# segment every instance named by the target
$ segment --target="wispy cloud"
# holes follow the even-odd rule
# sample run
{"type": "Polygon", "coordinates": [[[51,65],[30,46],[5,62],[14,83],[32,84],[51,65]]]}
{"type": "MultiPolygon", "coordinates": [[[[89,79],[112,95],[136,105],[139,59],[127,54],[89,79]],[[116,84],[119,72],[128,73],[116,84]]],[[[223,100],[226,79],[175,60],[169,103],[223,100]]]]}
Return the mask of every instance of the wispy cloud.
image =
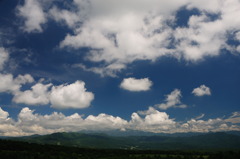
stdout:
{"type": "Polygon", "coordinates": [[[233,116],[231,116],[227,119],[226,120],[227,122],[236,123],[234,124],[240,123],[240,112],[233,112],[232,115],[233,116]]]}
{"type": "Polygon", "coordinates": [[[4,67],[5,63],[7,62],[9,58],[9,54],[7,50],[5,48],[1,47],[0,47],[0,72],[4,67]]]}
{"type": "Polygon", "coordinates": [[[196,120],[201,119],[206,115],[204,114],[202,114],[200,115],[195,118],[196,120]]]}
{"type": "Polygon", "coordinates": [[[170,94],[166,96],[166,103],[165,103],[154,105],[160,109],[165,110],[173,107],[174,108],[185,108],[188,106],[184,104],[182,104],[182,102],[180,100],[181,96],[182,98],[181,91],[179,89],[175,89],[175,90],[170,93],[170,94]]]}

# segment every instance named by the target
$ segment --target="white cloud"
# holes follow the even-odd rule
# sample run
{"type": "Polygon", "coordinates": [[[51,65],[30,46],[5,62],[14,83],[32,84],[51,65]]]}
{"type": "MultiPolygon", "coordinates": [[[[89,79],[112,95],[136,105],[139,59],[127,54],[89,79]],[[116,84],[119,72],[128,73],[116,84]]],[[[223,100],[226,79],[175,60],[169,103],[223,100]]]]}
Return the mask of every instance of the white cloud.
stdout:
{"type": "Polygon", "coordinates": [[[234,112],[233,112],[231,117],[230,115],[230,118],[239,117],[240,117],[240,112],[234,112]]]}
{"type": "Polygon", "coordinates": [[[83,81],[76,81],[75,83],[67,85],[53,86],[50,94],[50,98],[51,106],[55,108],[61,109],[72,108],[85,108],[90,106],[91,102],[94,98],[94,94],[86,91],[85,84],[83,81]]]}
{"type": "Polygon", "coordinates": [[[49,90],[48,90],[51,85],[52,87],[52,84],[49,84],[45,85],[41,83],[38,83],[31,87],[31,90],[27,90],[23,92],[19,91],[14,94],[13,102],[14,101],[16,103],[21,103],[29,105],[47,105],[49,102],[49,90]]]}
{"type": "MultiPolygon", "coordinates": [[[[68,7],[63,9],[59,8],[54,1],[38,0],[25,0],[25,4],[18,7],[19,15],[25,18],[25,30],[29,32],[35,31],[42,32],[42,24],[46,23],[48,19],[52,19],[62,24],[66,24],[71,30],[71,34],[67,34],[60,44],[61,48],[69,47],[77,50],[86,46],[90,50],[86,55],[86,59],[97,64],[93,68],[81,67],[87,71],[91,71],[103,75],[113,76],[133,62],[139,60],[146,60],[155,61],[163,56],[171,56],[189,61],[196,62],[202,60],[206,57],[218,56],[222,49],[227,49],[231,48],[227,42],[229,32],[239,32],[240,22],[239,18],[235,18],[240,14],[240,2],[236,0],[220,1],[222,0],[212,0],[210,3],[205,0],[182,0],[177,2],[173,0],[164,0],[160,1],[156,0],[125,0],[121,1],[113,0],[76,0],[68,2],[68,7]],[[175,28],[177,19],[181,17],[176,17],[176,12],[185,7],[186,10],[199,9],[199,14],[191,16],[188,21],[188,26],[183,26],[175,28]],[[44,5],[47,1],[50,5],[44,5]]],[[[239,52],[239,46],[235,49],[239,52]]],[[[238,33],[235,38],[238,39],[238,33]]]]}
{"type": "Polygon", "coordinates": [[[240,123],[240,112],[233,112],[232,115],[233,116],[231,116],[227,119],[226,120],[227,122],[234,123],[240,123]]]}
{"type": "Polygon", "coordinates": [[[236,40],[240,41],[240,31],[235,34],[236,38],[236,40]]]}
{"type": "MultiPolygon", "coordinates": [[[[240,122],[233,122],[232,123],[231,117],[226,118],[228,119],[218,118],[205,120],[197,119],[192,119],[188,121],[185,123],[178,125],[180,126],[178,131],[185,132],[211,132],[228,131],[239,131],[240,129],[239,125],[234,125],[240,122]]],[[[237,120],[239,121],[239,119],[235,119],[237,120]]]]}
{"type": "Polygon", "coordinates": [[[84,118],[77,113],[67,116],[61,113],[54,112],[48,115],[43,115],[35,113],[34,111],[26,107],[21,110],[16,121],[10,118],[8,112],[4,111],[0,108],[0,136],[17,136],[39,134],[48,134],[56,132],[77,132],[83,130],[124,130],[128,129],[133,130],[139,130],[149,132],[162,133],[191,132],[230,131],[233,130],[240,130],[239,125],[235,125],[235,123],[227,120],[232,119],[231,117],[226,119],[219,118],[204,120],[191,119],[185,122],[179,121],[175,121],[175,119],[171,119],[167,113],[158,111],[152,107],[145,111],[136,112],[132,113],[131,118],[129,121],[123,119],[119,117],[114,117],[114,116],[102,113],[96,116],[90,115],[84,118]]]}
{"type": "MultiPolygon", "coordinates": [[[[239,41],[240,41],[240,31],[238,31],[235,35],[235,39],[239,41]]],[[[240,53],[240,46],[239,44],[236,48],[236,51],[240,53]]]]}
{"type": "Polygon", "coordinates": [[[16,84],[20,84],[33,83],[34,81],[33,77],[29,74],[24,74],[26,75],[18,75],[14,80],[14,81],[16,84]]]}
{"type": "Polygon", "coordinates": [[[13,94],[19,91],[23,84],[30,83],[34,82],[34,80],[31,75],[27,74],[23,75],[18,75],[15,79],[12,74],[0,74],[0,92],[2,92],[13,93],[13,94]]]}
{"type": "Polygon", "coordinates": [[[18,6],[18,15],[23,18],[24,18],[25,22],[25,26],[23,28],[24,31],[29,32],[43,32],[42,25],[47,22],[47,19],[45,14],[43,10],[43,7],[41,3],[45,2],[44,1],[38,0],[25,0],[24,3],[24,5],[18,6]]]}
{"type": "Polygon", "coordinates": [[[192,2],[188,3],[187,7],[190,9],[193,8],[197,8],[203,11],[209,12],[211,13],[215,13],[220,12],[221,7],[222,5],[222,1],[220,0],[211,0],[210,2],[206,0],[197,0],[193,1],[190,1],[192,2]],[[206,5],[207,4],[209,5],[206,5]]]}
{"type": "Polygon", "coordinates": [[[224,120],[227,122],[238,124],[240,123],[240,115],[239,117],[231,118],[224,120]]]}
{"type": "Polygon", "coordinates": [[[240,44],[236,49],[236,51],[240,53],[240,44]]]}
{"type": "MultiPolygon", "coordinates": [[[[153,61],[162,56],[169,56],[182,57],[186,60],[195,62],[201,60],[207,56],[216,56],[220,54],[222,48],[226,48],[227,32],[230,30],[236,30],[240,25],[240,21],[233,17],[239,14],[240,3],[236,0],[226,1],[222,2],[218,0],[214,0],[206,7],[206,1],[194,1],[184,0],[177,3],[170,1],[141,1],[141,3],[134,1],[124,1],[120,3],[116,1],[104,1],[98,2],[90,0],[92,9],[81,28],[77,28],[74,35],[67,35],[65,39],[61,42],[61,47],[71,47],[77,49],[83,47],[89,47],[93,49],[87,57],[90,61],[97,62],[104,61],[106,66],[114,63],[127,64],[137,60],[151,60],[153,61]],[[183,27],[174,29],[170,26],[175,23],[174,19],[179,18],[174,15],[182,6],[187,6],[187,9],[197,8],[200,12],[200,15],[191,16],[188,22],[189,27],[183,27]],[[221,15],[222,19],[211,19],[211,14],[221,15]],[[105,4],[108,2],[112,9],[106,9],[105,4]],[[172,43],[175,49],[167,49],[172,43]],[[176,43],[171,42],[170,38],[173,38],[176,43]],[[229,22],[231,19],[235,19],[234,22],[229,22]]],[[[85,4],[82,3],[78,5],[84,8],[85,4]]]]}
{"type": "Polygon", "coordinates": [[[149,107],[148,110],[142,111],[138,111],[137,114],[141,115],[145,115],[154,114],[157,110],[153,107],[149,107]]]}
{"type": "Polygon", "coordinates": [[[9,113],[3,110],[2,109],[0,106],[0,122],[2,120],[6,120],[8,118],[9,114],[9,113]]]}
{"type": "Polygon", "coordinates": [[[205,116],[205,115],[206,114],[202,114],[198,116],[194,119],[198,119],[196,120],[201,119],[205,116]]]}
{"type": "Polygon", "coordinates": [[[3,70],[5,64],[8,60],[9,58],[9,54],[7,50],[5,48],[1,47],[0,48],[0,71],[3,70]]]}
{"type": "Polygon", "coordinates": [[[152,107],[150,107],[148,111],[137,113],[133,113],[129,122],[129,125],[131,129],[138,130],[153,132],[169,132],[175,128],[176,128],[176,122],[172,119],[169,118],[169,115],[164,112],[160,112],[152,107]],[[141,115],[145,115],[143,117],[139,116],[141,115]]]}
{"type": "Polygon", "coordinates": [[[209,17],[204,14],[203,15],[195,16],[191,16],[188,22],[189,27],[177,28],[174,35],[176,40],[180,42],[176,45],[177,48],[185,59],[191,61],[197,61],[202,59],[206,56],[215,56],[219,54],[221,49],[222,49],[226,39],[225,39],[222,22],[220,20],[212,21],[211,21],[209,17]],[[195,43],[194,45],[192,44],[195,43]]]}
{"type": "Polygon", "coordinates": [[[177,45],[178,50],[180,50],[185,59],[193,61],[197,61],[202,59],[207,56],[216,56],[220,54],[222,49],[228,49],[228,43],[227,45],[228,35],[229,32],[237,32],[240,25],[240,20],[235,17],[240,13],[239,8],[240,10],[240,2],[237,0],[223,1],[217,0],[213,0],[207,7],[204,1],[193,1],[189,3],[188,8],[195,8],[199,9],[201,14],[192,16],[191,17],[188,22],[189,27],[177,28],[176,31],[175,38],[180,41],[177,45]],[[211,18],[215,16],[217,18],[211,18]],[[192,44],[195,43],[195,45],[192,44]]]}
{"type": "Polygon", "coordinates": [[[182,104],[180,100],[180,99],[182,95],[181,96],[181,91],[177,89],[175,89],[175,90],[170,93],[170,94],[166,96],[166,103],[158,104],[156,106],[161,109],[165,110],[171,108],[171,107],[176,108],[185,108],[188,106],[183,104],[182,104]]]}
{"type": "Polygon", "coordinates": [[[25,120],[32,121],[37,118],[38,115],[36,114],[37,115],[33,115],[33,112],[35,111],[28,109],[30,108],[26,107],[22,109],[19,114],[18,117],[21,121],[27,121],[25,120]]]}
{"type": "Polygon", "coordinates": [[[12,101],[16,103],[20,103],[33,106],[34,105],[46,105],[50,103],[53,108],[60,109],[64,109],[71,108],[80,109],[89,107],[91,103],[94,98],[94,94],[92,92],[88,92],[85,87],[85,83],[82,81],[77,81],[71,84],[64,84],[57,86],[53,86],[53,84],[47,84],[37,83],[32,86],[30,90],[20,91],[23,84],[35,82],[31,75],[28,74],[24,75],[18,75],[15,79],[12,74],[0,74],[0,92],[7,93],[12,93],[13,97],[12,101]]]}
{"type": "Polygon", "coordinates": [[[207,95],[211,95],[211,91],[210,88],[204,85],[202,85],[199,87],[194,89],[192,92],[195,96],[202,96],[207,95]]]}
{"type": "Polygon", "coordinates": [[[86,126],[90,129],[95,130],[93,129],[104,130],[113,129],[117,129],[121,130],[121,129],[125,128],[128,123],[127,121],[119,117],[115,117],[111,115],[107,115],[107,114],[102,113],[97,116],[89,115],[84,121],[86,122],[86,126]]]}
{"type": "Polygon", "coordinates": [[[103,77],[107,75],[107,76],[116,77],[116,74],[122,70],[125,69],[125,65],[121,64],[119,64],[115,63],[107,66],[99,67],[91,67],[89,68],[84,65],[85,64],[78,63],[80,64],[76,64],[72,65],[72,67],[77,68],[79,68],[85,71],[92,72],[93,72],[102,76],[103,77]]]}
{"type": "Polygon", "coordinates": [[[151,81],[147,78],[138,79],[134,78],[127,78],[123,79],[123,80],[120,85],[121,88],[129,91],[133,91],[137,92],[142,91],[146,91],[150,90],[150,89],[152,85],[152,81],[151,81]]]}
{"type": "Polygon", "coordinates": [[[57,132],[68,132],[86,130],[104,130],[121,129],[125,127],[128,122],[120,118],[105,114],[100,114],[97,116],[90,115],[84,119],[77,113],[67,116],[61,113],[54,112],[49,115],[41,115],[36,113],[32,110],[26,107],[22,109],[18,116],[17,121],[14,121],[3,124],[4,123],[0,123],[0,135],[5,135],[16,136],[36,134],[47,134],[57,132]],[[8,129],[1,129],[1,127],[4,128],[8,127],[8,129]]]}
{"type": "Polygon", "coordinates": [[[182,125],[183,131],[190,132],[188,131],[193,132],[204,132],[215,131],[219,131],[219,126],[223,124],[224,123],[226,123],[222,120],[224,119],[217,118],[215,119],[210,119],[206,121],[202,120],[198,120],[192,119],[183,124],[182,125]]]}
{"type": "Polygon", "coordinates": [[[62,23],[66,23],[70,28],[75,26],[78,22],[79,24],[79,19],[80,19],[78,15],[73,12],[66,10],[61,10],[57,8],[54,5],[54,7],[50,9],[49,13],[55,21],[62,23]]]}
{"type": "MultiPolygon", "coordinates": [[[[156,18],[153,21],[149,15],[149,24],[144,23],[143,15],[135,13],[128,13],[120,15],[110,14],[108,14],[112,16],[105,16],[96,17],[92,18],[85,23],[80,28],[75,30],[75,35],[68,34],[65,38],[60,44],[61,48],[67,47],[71,47],[77,49],[83,47],[88,47],[92,49],[87,55],[87,59],[93,62],[104,62],[105,64],[104,68],[109,68],[108,66],[112,65],[116,63],[121,65],[125,65],[134,61],[139,60],[154,60],[170,51],[164,47],[169,46],[169,34],[171,29],[167,29],[163,32],[160,32],[156,34],[152,34],[156,28],[153,23],[163,23],[161,26],[158,26],[160,29],[165,27],[168,28],[164,23],[164,18],[156,18]],[[151,26],[145,25],[152,25],[152,29],[151,26]]],[[[117,70],[114,67],[110,70],[117,70]]]]}

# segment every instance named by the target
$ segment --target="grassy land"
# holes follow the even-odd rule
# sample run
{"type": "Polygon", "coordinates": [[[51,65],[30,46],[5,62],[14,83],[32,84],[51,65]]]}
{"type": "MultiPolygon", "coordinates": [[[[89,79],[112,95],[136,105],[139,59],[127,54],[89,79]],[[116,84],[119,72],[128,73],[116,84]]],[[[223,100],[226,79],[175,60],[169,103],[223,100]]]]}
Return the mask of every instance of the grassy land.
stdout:
{"type": "Polygon", "coordinates": [[[13,158],[16,159],[240,159],[240,151],[209,151],[176,151],[146,150],[134,150],[112,149],[91,149],[72,147],[66,146],[48,145],[36,144],[24,142],[4,140],[0,140],[0,158],[3,159],[13,158]]]}

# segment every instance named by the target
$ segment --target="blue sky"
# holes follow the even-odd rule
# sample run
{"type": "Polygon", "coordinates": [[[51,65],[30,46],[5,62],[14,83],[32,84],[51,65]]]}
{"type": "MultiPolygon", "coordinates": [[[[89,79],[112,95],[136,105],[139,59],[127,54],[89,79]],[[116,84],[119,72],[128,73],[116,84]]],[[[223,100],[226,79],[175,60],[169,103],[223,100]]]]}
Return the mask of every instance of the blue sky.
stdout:
{"type": "Polygon", "coordinates": [[[109,0],[74,0],[66,2],[62,0],[0,0],[0,131],[0,136],[13,136],[50,133],[62,131],[101,130],[138,130],[142,131],[171,133],[178,132],[199,132],[240,130],[239,92],[240,88],[240,20],[236,18],[240,15],[240,2],[236,0],[213,0],[209,2],[205,0],[197,0],[193,2],[189,0],[170,0],[166,1],[148,0],[125,0],[121,1],[109,0]]]}

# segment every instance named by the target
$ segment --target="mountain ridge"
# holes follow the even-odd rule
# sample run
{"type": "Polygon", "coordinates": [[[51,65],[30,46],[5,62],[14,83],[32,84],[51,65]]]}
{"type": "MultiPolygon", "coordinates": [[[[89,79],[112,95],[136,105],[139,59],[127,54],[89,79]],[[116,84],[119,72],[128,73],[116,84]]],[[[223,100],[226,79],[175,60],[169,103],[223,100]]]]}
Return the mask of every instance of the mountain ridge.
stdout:
{"type": "Polygon", "coordinates": [[[59,145],[79,147],[85,148],[116,149],[150,149],[173,150],[194,150],[217,149],[240,149],[240,135],[233,134],[224,132],[219,132],[213,133],[213,132],[190,136],[164,136],[160,135],[144,136],[116,136],[100,133],[92,133],[70,132],[58,132],[60,133],[55,133],[47,135],[36,135],[23,137],[7,138],[13,140],[24,141],[32,143],[45,144],[59,145]]]}

